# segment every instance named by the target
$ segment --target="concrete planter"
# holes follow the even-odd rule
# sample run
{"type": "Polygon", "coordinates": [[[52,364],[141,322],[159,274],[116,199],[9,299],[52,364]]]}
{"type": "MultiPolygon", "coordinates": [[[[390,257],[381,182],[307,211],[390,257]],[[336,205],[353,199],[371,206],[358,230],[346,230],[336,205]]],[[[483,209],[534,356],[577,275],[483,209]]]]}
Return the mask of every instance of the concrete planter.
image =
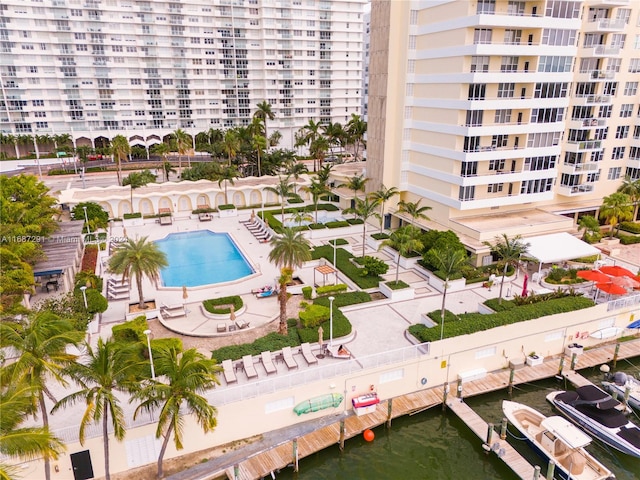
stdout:
{"type": "Polygon", "coordinates": [[[379,282],[379,291],[383,294],[388,298],[394,301],[410,300],[415,298],[415,289],[410,287],[396,290],[394,290],[387,286],[385,282],[379,282]]]}
{"type": "Polygon", "coordinates": [[[367,246],[375,250],[379,250],[384,240],[377,240],[370,235],[367,235],[365,239],[366,246],[367,246]]]}
{"type": "Polygon", "coordinates": [[[544,359],[545,358],[540,355],[528,355],[526,359],[526,364],[530,366],[534,366],[543,364],[544,359]]]}
{"type": "MultiPolygon", "coordinates": [[[[462,279],[449,280],[448,284],[447,293],[450,293],[463,290],[466,285],[466,278],[460,278],[462,279]]],[[[445,291],[444,290],[445,281],[441,279],[435,275],[431,272],[427,271],[429,276],[429,284],[441,293],[445,291]]]]}
{"type": "Polygon", "coordinates": [[[155,302],[155,308],[149,308],[143,311],[130,312],[130,306],[137,306],[139,302],[133,302],[129,303],[125,315],[125,320],[128,321],[143,315],[148,319],[158,318],[160,309],[159,307],[159,303],[154,300],[146,300],[145,303],[155,302]]]}
{"type": "Polygon", "coordinates": [[[584,349],[583,345],[572,343],[565,347],[565,355],[571,357],[574,355],[572,354],[581,355],[584,353],[584,349]]]}
{"type": "Polygon", "coordinates": [[[220,218],[237,217],[238,215],[238,210],[234,208],[235,209],[223,209],[219,210],[219,212],[220,218]]]}
{"type": "MultiPolygon", "coordinates": [[[[408,269],[413,269],[417,264],[417,262],[422,258],[419,256],[407,258],[400,255],[399,265],[403,268],[408,269]]],[[[398,251],[390,247],[384,247],[384,252],[392,256],[394,264],[398,261],[398,255],[399,255],[398,251]]]]}

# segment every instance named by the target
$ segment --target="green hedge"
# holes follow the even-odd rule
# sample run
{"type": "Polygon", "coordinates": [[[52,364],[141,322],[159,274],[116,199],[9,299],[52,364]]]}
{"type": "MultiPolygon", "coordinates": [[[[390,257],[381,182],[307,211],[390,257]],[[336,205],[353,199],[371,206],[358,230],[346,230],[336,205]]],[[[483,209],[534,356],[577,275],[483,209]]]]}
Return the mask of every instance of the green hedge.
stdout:
{"type": "Polygon", "coordinates": [[[125,213],[123,216],[124,219],[131,219],[138,218],[142,218],[142,213],[138,212],[134,213],[125,213]]]}
{"type": "Polygon", "coordinates": [[[389,235],[385,233],[375,233],[370,236],[376,240],[384,240],[389,238],[389,235]]]}
{"type": "Polygon", "coordinates": [[[312,230],[318,230],[327,228],[327,225],[322,223],[314,223],[308,225],[308,228],[312,230]]]}
{"type": "Polygon", "coordinates": [[[334,245],[339,246],[344,245],[348,245],[349,243],[346,239],[338,238],[337,239],[331,240],[329,242],[330,245],[334,245]]]}
{"type": "Polygon", "coordinates": [[[137,341],[146,341],[146,337],[144,331],[148,329],[148,323],[145,315],[142,315],[118,325],[113,326],[112,331],[112,335],[115,341],[122,341],[126,342],[137,341]]]}
{"type": "Polygon", "coordinates": [[[219,205],[218,208],[220,210],[231,210],[236,208],[234,204],[222,204],[224,205],[219,205]]]}
{"type": "MultiPolygon", "coordinates": [[[[594,302],[588,298],[580,296],[569,296],[562,298],[558,298],[532,304],[508,308],[492,314],[466,313],[457,316],[457,321],[447,322],[445,317],[444,332],[444,338],[448,338],[477,332],[501,326],[561,313],[575,311],[593,306],[594,302]]],[[[409,326],[409,332],[421,342],[428,342],[440,340],[440,327],[430,328],[420,324],[409,326]]],[[[440,319],[429,314],[430,318],[439,323],[440,319]]]]}
{"type": "MultiPolygon", "coordinates": [[[[281,215],[282,211],[281,209],[276,209],[272,210],[267,210],[260,212],[260,215],[269,226],[272,229],[277,233],[281,233],[283,228],[282,222],[273,216],[276,215],[281,215]]],[[[302,211],[315,214],[315,209],[313,205],[305,205],[307,206],[299,207],[285,208],[283,213],[289,214],[302,211]]],[[[327,211],[327,212],[340,210],[335,205],[329,204],[318,204],[318,211],[327,211]]],[[[325,228],[323,224],[318,224],[323,226],[319,228],[325,228]]],[[[310,224],[307,228],[312,228],[310,224]]],[[[306,227],[302,227],[301,229],[306,229],[306,227]]]]}
{"type": "Polygon", "coordinates": [[[620,243],[624,245],[628,245],[633,244],[640,243],[640,236],[626,235],[619,234],[618,237],[620,239],[620,243]]]}
{"type": "Polygon", "coordinates": [[[625,231],[636,234],[640,234],[640,222],[623,222],[619,224],[619,229],[625,231]]]}
{"type": "Polygon", "coordinates": [[[405,288],[409,288],[408,284],[401,280],[400,280],[396,283],[395,279],[394,281],[389,281],[385,283],[386,286],[393,290],[403,289],[405,288]]]}
{"type": "MultiPolygon", "coordinates": [[[[274,352],[288,346],[294,347],[300,345],[300,340],[298,330],[295,326],[298,320],[292,319],[288,319],[288,335],[284,336],[274,332],[258,339],[252,343],[226,346],[216,350],[213,350],[211,358],[221,363],[225,359],[237,360],[241,358],[245,355],[258,355],[264,351],[269,351],[274,352]]],[[[317,330],[315,336],[317,342],[317,330]]]]}
{"type": "Polygon", "coordinates": [[[318,296],[328,295],[346,292],[347,290],[347,284],[337,284],[335,285],[330,285],[316,288],[316,292],[318,296]]]}
{"type": "MultiPolygon", "coordinates": [[[[336,295],[333,304],[333,337],[337,338],[351,334],[352,327],[349,321],[338,308],[344,306],[361,303],[365,303],[371,301],[371,296],[365,292],[351,292],[336,295]]],[[[298,329],[298,334],[301,342],[317,342],[318,338],[318,327],[322,325],[323,331],[323,339],[328,340],[330,336],[330,322],[328,318],[324,323],[312,328],[302,328],[298,329]]],[[[323,306],[329,309],[331,303],[326,295],[315,299],[313,304],[323,306]]]]}
{"type": "Polygon", "coordinates": [[[327,228],[331,229],[336,228],[348,227],[350,222],[346,221],[332,221],[324,224],[327,228]]]}
{"type": "Polygon", "coordinates": [[[320,305],[312,304],[307,306],[304,310],[299,313],[299,316],[301,323],[304,328],[312,328],[316,327],[321,324],[330,319],[330,308],[320,305]]]}
{"type": "Polygon", "coordinates": [[[302,290],[303,298],[306,300],[311,300],[312,298],[313,288],[310,286],[306,286],[302,288],[302,290]]]}
{"type": "Polygon", "coordinates": [[[222,308],[217,308],[221,305],[226,305],[233,304],[236,312],[243,306],[243,302],[240,296],[234,296],[222,297],[214,299],[210,299],[203,301],[203,305],[206,311],[213,314],[230,314],[230,307],[227,306],[222,308]]]}
{"type": "Polygon", "coordinates": [[[364,220],[360,218],[355,218],[351,219],[347,219],[348,224],[353,225],[360,225],[364,223],[364,220]]]}
{"type": "MultiPolygon", "coordinates": [[[[365,289],[378,287],[379,282],[383,279],[379,276],[361,276],[361,269],[351,263],[350,258],[355,258],[352,254],[341,248],[337,248],[336,251],[336,258],[337,268],[355,283],[360,288],[365,289]]],[[[333,246],[317,246],[312,252],[312,258],[315,259],[324,258],[331,262],[333,261],[333,246]]]]}

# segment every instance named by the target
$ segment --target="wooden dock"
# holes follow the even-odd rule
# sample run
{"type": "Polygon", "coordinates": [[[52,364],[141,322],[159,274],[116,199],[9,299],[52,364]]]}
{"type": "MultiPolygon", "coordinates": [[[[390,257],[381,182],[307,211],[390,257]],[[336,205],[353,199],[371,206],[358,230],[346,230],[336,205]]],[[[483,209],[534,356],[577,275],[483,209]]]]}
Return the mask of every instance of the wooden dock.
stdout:
{"type": "MultiPolygon", "coordinates": [[[[475,396],[509,387],[511,374],[513,377],[512,385],[528,383],[559,375],[563,375],[574,384],[580,385],[587,380],[571,369],[571,358],[560,355],[545,359],[541,365],[533,366],[524,366],[515,370],[505,369],[488,373],[484,378],[462,383],[461,398],[456,397],[456,386],[452,383],[447,404],[476,434],[483,442],[487,440],[488,425],[469,407],[461,401],[463,397],[475,396]]],[[[256,480],[285,467],[296,464],[296,459],[300,459],[340,442],[340,423],[333,423],[293,440],[293,439],[247,458],[237,465],[228,467],[224,472],[232,480],[256,480]]],[[[368,428],[373,428],[400,416],[418,412],[443,403],[444,386],[440,385],[432,388],[423,390],[391,399],[391,415],[389,415],[389,401],[381,402],[374,413],[360,417],[352,415],[344,419],[344,440],[348,439],[360,434],[368,428]]],[[[586,351],[576,358],[575,370],[608,363],[613,360],[616,349],[618,349],[617,360],[640,355],[640,339],[617,344],[606,345],[586,351]]],[[[494,434],[491,445],[498,455],[517,475],[526,480],[533,479],[534,468],[525,460],[505,441],[500,440],[498,434],[494,434]]]]}

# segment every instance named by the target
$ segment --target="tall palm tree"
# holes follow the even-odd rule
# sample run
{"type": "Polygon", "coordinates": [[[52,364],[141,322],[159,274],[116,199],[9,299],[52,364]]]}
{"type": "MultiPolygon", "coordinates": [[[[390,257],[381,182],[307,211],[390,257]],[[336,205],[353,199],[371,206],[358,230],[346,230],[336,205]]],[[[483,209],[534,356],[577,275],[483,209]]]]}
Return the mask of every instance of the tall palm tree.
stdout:
{"type": "Polygon", "coordinates": [[[391,234],[389,239],[386,240],[381,244],[390,246],[398,251],[398,254],[396,260],[396,274],[395,283],[397,286],[399,279],[399,265],[401,256],[405,256],[414,251],[420,251],[423,247],[423,243],[419,240],[420,230],[416,227],[412,225],[406,225],[396,230],[391,234]]]}
{"type": "Polygon", "coordinates": [[[167,160],[167,155],[171,152],[170,146],[166,143],[163,142],[158,144],[154,144],[150,149],[154,155],[161,155],[163,160],[162,166],[163,174],[163,178],[165,182],[168,181],[170,171],[168,171],[168,167],[165,165],[168,164],[171,168],[171,164],[167,160]]]}
{"type": "Polygon", "coordinates": [[[338,122],[334,123],[330,123],[324,126],[323,129],[324,134],[328,141],[331,154],[333,155],[334,151],[333,149],[341,144],[343,138],[345,137],[346,133],[342,125],[338,122]]]}
{"type": "Polygon", "coordinates": [[[599,221],[592,215],[583,215],[578,221],[578,230],[583,232],[581,239],[584,241],[592,240],[589,243],[600,240],[601,236],[600,225],[599,221]]]}
{"type": "Polygon", "coordinates": [[[314,172],[322,168],[326,154],[329,148],[329,142],[325,137],[321,136],[312,141],[309,146],[309,151],[314,160],[314,172]]]}
{"type": "Polygon", "coordinates": [[[634,207],[633,215],[631,220],[634,221],[638,218],[638,212],[640,201],[640,178],[634,180],[628,175],[627,175],[618,189],[617,192],[624,193],[629,196],[634,207]]]}
{"type": "Polygon", "coordinates": [[[111,149],[114,156],[116,160],[118,171],[117,169],[118,184],[122,186],[121,179],[122,173],[121,169],[121,165],[122,161],[127,159],[131,149],[128,139],[122,135],[116,135],[111,141],[111,149]]]}
{"type": "Polygon", "coordinates": [[[279,181],[275,187],[269,186],[264,188],[264,190],[269,191],[278,195],[281,199],[281,219],[284,224],[284,214],[285,200],[291,198],[294,194],[294,183],[289,181],[290,177],[288,174],[286,177],[279,177],[279,181]]]}
{"type": "Polygon", "coordinates": [[[354,199],[357,203],[358,199],[357,191],[362,191],[364,192],[368,178],[365,178],[364,174],[359,175],[355,175],[349,178],[347,182],[343,184],[339,185],[339,187],[345,187],[354,192],[354,199]]]}
{"type": "MultiPolygon", "coordinates": [[[[17,354],[17,360],[2,369],[1,385],[17,385],[24,381],[33,388],[31,399],[32,405],[38,403],[44,430],[49,431],[48,412],[45,401],[45,394],[52,402],[56,401],[47,386],[47,382],[54,380],[63,385],[67,384],[63,375],[64,369],[76,360],[76,356],[66,352],[66,348],[71,345],[78,345],[84,337],[84,332],[76,330],[72,322],[61,318],[49,312],[40,312],[22,320],[14,322],[4,321],[0,323],[0,346],[4,348],[8,347],[17,354]]],[[[51,457],[45,453],[44,460],[45,476],[46,480],[51,479],[50,462],[51,457]]]]}
{"type": "Polygon", "coordinates": [[[383,185],[381,185],[381,188],[371,193],[371,198],[377,201],[380,205],[380,233],[384,232],[383,231],[383,226],[384,206],[386,202],[390,200],[393,196],[401,194],[396,187],[392,187],[388,189],[383,185]]]}
{"type": "Polygon", "coordinates": [[[268,256],[269,260],[281,268],[281,275],[279,279],[279,283],[280,289],[278,295],[280,306],[280,319],[278,332],[282,335],[288,335],[286,308],[286,304],[288,299],[286,288],[287,284],[291,279],[294,267],[301,267],[304,262],[311,260],[310,243],[302,233],[286,226],[280,235],[275,236],[270,242],[272,248],[268,256]]]}
{"type": "Polygon", "coordinates": [[[267,142],[266,138],[262,135],[253,135],[252,142],[252,148],[256,150],[257,154],[257,169],[258,177],[262,177],[261,160],[261,152],[267,148],[267,142]]]}
{"type": "Polygon", "coordinates": [[[632,204],[631,198],[628,194],[617,192],[604,198],[602,206],[600,208],[600,218],[604,218],[607,224],[611,226],[610,238],[613,238],[614,234],[614,229],[617,229],[616,234],[619,232],[619,226],[621,222],[627,221],[633,218],[634,207],[632,204]]]}
{"type": "Polygon", "coordinates": [[[380,218],[380,216],[376,211],[378,203],[376,200],[372,200],[368,198],[363,199],[365,200],[357,199],[353,208],[347,208],[342,212],[349,214],[354,214],[358,218],[363,220],[362,249],[362,257],[364,258],[365,254],[366,238],[366,232],[367,220],[372,217],[380,218]]]}
{"type": "Polygon", "coordinates": [[[366,142],[364,141],[364,137],[367,131],[367,123],[358,115],[352,114],[350,119],[346,126],[346,131],[348,134],[350,139],[354,146],[354,158],[357,162],[359,155],[360,146],[366,148],[366,142]]]}
{"type": "MultiPolygon", "coordinates": [[[[57,459],[59,454],[64,451],[64,443],[54,436],[49,430],[42,427],[20,427],[25,418],[34,412],[32,399],[37,395],[36,388],[23,382],[17,384],[3,384],[0,388],[0,404],[2,408],[2,415],[0,415],[0,453],[4,456],[15,459],[30,460],[41,457],[57,459]]],[[[0,479],[7,480],[21,477],[19,469],[15,466],[0,461],[0,479]]]]}
{"type": "Polygon", "coordinates": [[[231,185],[234,185],[234,180],[239,177],[239,173],[237,168],[232,165],[227,165],[220,169],[217,175],[218,180],[218,184],[220,187],[223,181],[224,183],[224,192],[225,204],[229,204],[228,200],[227,189],[228,183],[231,183],[231,185]]]}
{"type": "Polygon", "coordinates": [[[506,277],[508,266],[511,265],[517,269],[521,257],[527,253],[530,244],[522,241],[522,237],[518,235],[510,239],[506,234],[502,234],[502,237],[498,236],[493,244],[486,241],[482,243],[489,247],[492,253],[497,256],[500,261],[504,264],[503,273],[500,285],[499,298],[499,305],[502,301],[502,295],[505,277],[506,277]]]}
{"type": "Polygon", "coordinates": [[[91,424],[97,424],[102,422],[102,427],[105,469],[105,479],[110,480],[109,434],[108,427],[110,422],[113,428],[113,436],[119,441],[124,439],[126,431],[126,424],[123,410],[115,392],[126,392],[133,387],[135,369],[141,367],[131,361],[133,357],[131,350],[121,347],[112,339],[106,341],[99,337],[97,346],[95,350],[87,344],[87,352],[82,362],[78,362],[68,366],[67,373],[81,386],[80,390],[70,394],[58,401],[52,410],[52,414],[59,409],[82,401],[86,403],[86,408],[80,422],[79,438],[80,444],[84,445],[86,428],[91,424]]]}
{"type": "Polygon", "coordinates": [[[228,158],[228,165],[230,166],[232,163],[232,158],[235,158],[238,151],[241,147],[241,142],[239,137],[237,131],[230,129],[225,132],[222,142],[225,151],[226,151],[228,158]]]}
{"type": "Polygon", "coordinates": [[[114,273],[121,275],[123,280],[134,277],[136,281],[139,297],[139,308],[143,309],[147,308],[144,301],[142,285],[142,280],[145,276],[151,280],[157,280],[161,269],[168,266],[166,255],[159,248],[155,242],[147,242],[147,237],[134,239],[128,238],[126,242],[119,244],[109,260],[109,270],[114,273]]]}
{"type": "Polygon", "coordinates": [[[307,186],[301,187],[301,190],[307,192],[311,194],[315,212],[315,223],[319,222],[318,221],[318,204],[321,197],[326,194],[330,193],[330,190],[326,183],[321,180],[318,175],[317,177],[311,179],[311,183],[307,186]]]}
{"type": "MultiPolygon", "coordinates": [[[[181,179],[182,173],[182,158],[188,151],[192,144],[190,135],[182,129],[178,129],[172,133],[173,139],[175,140],[178,153],[179,157],[179,164],[178,173],[181,179]]],[[[190,157],[188,157],[188,167],[191,168],[190,161],[190,157]]]]}
{"type": "Polygon", "coordinates": [[[304,163],[298,162],[292,162],[288,167],[286,171],[287,175],[293,177],[294,181],[294,194],[297,194],[297,182],[301,177],[304,174],[308,173],[308,168],[304,163]]]}
{"type": "Polygon", "coordinates": [[[268,134],[267,125],[267,120],[275,120],[275,115],[272,110],[272,106],[266,101],[262,101],[256,105],[257,109],[254,113],[254,118],[258,118],[262,120],[264,124],[264,137],[269,138],[268,134]]]}
{"type": "Polygon", "coordinates": [[[124,186],[130,186],[130,201],[132,212],[134,212],[133,201],[133,190],[144,186],[148,184],[156,181],[156,177],[150,170],[146,169],[140,172],[133,172],[123,179],[122,184],[124,186]]]}
{"type": "Polygon", "coordinates": [[[416,219],[430,220],[428,216],[424,212],[431,210],[431,206],[420,206],[422,199],[421,199],[416,202],[411,202],[401,201],[398,203],[399,211],[409,214],[412,218],[411,224],[415,226],[416,219]]]}
{"type": "Polygon", "coordinates": [[[134,420],[140,412],[157,412],[158,422],[155,434],[158,439],[163,438],[162,444],[157,463],[157,478],[163,478],[163,459],[172,434],[176,450],[183,449],[184,417],[188,414],[192,414],[204,432],[208,433],[214,430],[217,424],[215,407],[209,404],[203,395],[220,383],[216,375],[221,369],[213,359],[208,359],[194,348],[182,352],[174,348],[162,346],[153,351],[154,363],[157,376],[167,382],[149,382],[133,393],[133,398],[141,401],[134,414],[134,420]]]}
{"type": "Polygon", "coordinates": [[[451,276],[459,272],[466,262],[467,258],[464,251],[449,244],[444,245],[444,246],[430,250],[430,257],[434,265],[445,277],[441,310],[441,340],[443,339],[444,329],[446,296],[449,285],[448,283],[451,276]]]}

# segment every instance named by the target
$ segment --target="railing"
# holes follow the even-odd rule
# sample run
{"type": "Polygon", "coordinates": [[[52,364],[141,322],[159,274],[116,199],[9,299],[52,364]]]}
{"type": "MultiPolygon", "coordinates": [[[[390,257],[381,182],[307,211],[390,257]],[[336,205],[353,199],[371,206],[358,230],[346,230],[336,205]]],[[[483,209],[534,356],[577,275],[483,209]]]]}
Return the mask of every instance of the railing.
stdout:
{"type": "Polygon", "coordinates": [[[587,150],[600,149],[601,147],[601,143],[603,143],[599,140],[591,140],[587,141],[568,141],[567,143],[571,145],[577,145],[579,150],[587,150]]]}
{"type": "Polygon", "coordinates": [[[607,302],[607,311],[610,311],[624,308],[629,307],[640,304],[640,294],[636,294],[636,295],[624,297],[614,300],[607,302]]]}

